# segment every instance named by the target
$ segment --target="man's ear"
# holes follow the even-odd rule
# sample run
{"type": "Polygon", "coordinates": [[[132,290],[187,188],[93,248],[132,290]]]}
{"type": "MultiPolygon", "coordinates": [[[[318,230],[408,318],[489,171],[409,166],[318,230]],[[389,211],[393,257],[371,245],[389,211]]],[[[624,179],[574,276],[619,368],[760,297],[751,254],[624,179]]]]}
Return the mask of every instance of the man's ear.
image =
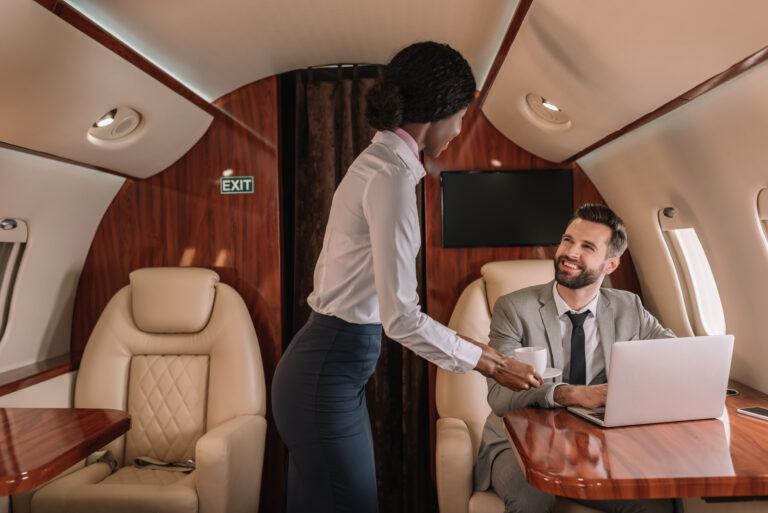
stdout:
{"type": "Polygon", "coordinates": [[[606,264],[604,270],[604,275],[609,275],[614,272],[619,265],[620,261],[620,256],[614,256],[616,257],[611,257],[606,260],[606,264]]]}

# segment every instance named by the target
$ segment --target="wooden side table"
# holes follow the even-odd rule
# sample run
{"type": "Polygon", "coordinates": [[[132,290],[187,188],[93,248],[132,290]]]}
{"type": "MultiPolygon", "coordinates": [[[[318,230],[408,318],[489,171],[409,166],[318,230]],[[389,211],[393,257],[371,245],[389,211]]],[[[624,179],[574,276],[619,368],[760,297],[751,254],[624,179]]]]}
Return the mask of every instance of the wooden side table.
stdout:
{"type": "Polygon", "coordinates": [[[130,417],[126,412],[108,409],[48,408],[0,408],[0,495],[9,495],[33,488],[51,479],[129,430],[131,423],[130,417]]]}

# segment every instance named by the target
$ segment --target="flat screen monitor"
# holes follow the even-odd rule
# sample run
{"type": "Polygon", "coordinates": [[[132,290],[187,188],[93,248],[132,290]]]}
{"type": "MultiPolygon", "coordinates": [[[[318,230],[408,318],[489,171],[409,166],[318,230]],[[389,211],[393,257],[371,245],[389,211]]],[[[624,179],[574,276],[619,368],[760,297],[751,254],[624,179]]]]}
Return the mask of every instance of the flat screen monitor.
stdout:
{"type": "Polygon", "coordinates": [[[544,170],[475,171],[447,171],[441,173],[442,229],[442,247],[479,247],[557,245],[567,224],[573,213],[573,180],[571,168],[544,170]]]}

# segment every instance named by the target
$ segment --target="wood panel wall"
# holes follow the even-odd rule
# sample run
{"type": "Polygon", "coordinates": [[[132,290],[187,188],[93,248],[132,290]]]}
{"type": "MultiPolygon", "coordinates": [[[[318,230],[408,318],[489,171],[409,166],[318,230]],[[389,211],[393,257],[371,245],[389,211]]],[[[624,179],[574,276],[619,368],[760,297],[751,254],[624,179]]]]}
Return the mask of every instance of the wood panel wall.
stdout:
{"type": "MultiPolygon", "coordinates": [[[[252,315],[264,362],[268,397],[273,374],[282,351],[283,305],[281,262],[280,191],[278,131],[277,77],[270,77],[231,93],[216,102],[221,109],[242,119],[217,114],[208,131],[188,153],[165,171],[146,180],[128,179],[115,198],[98,227],[82,273],[76,297],[72,335],[72,353],[80,355],[101,312],[112,295],[128,283],[128,275],[134,269],[151,266],[197,266],[211,268],[218,272],[223,282],[235,288],[243,298],[252,315]],[[224,169],[232,169],[235,176],[254,176],[254,194],[224,195],[219,194],[219,179],[224,169]]],[[[284,475],[284,452],[270,411],[260,512],[279,512],[281,503],[284,475]]]]}

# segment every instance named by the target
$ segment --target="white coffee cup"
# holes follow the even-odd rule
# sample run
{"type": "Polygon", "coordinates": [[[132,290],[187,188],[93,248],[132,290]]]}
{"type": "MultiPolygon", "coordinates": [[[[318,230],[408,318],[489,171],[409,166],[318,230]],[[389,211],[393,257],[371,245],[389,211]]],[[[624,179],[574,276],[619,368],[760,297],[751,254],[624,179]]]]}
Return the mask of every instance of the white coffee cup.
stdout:
{"type": "Polygon", "coordinates": [[[522,347],[514,350],[514,356],[519,360],[533,366],[536,372],[541,375],[545,372],[547,364],[547,350],[543,347],[522,347]]]}

